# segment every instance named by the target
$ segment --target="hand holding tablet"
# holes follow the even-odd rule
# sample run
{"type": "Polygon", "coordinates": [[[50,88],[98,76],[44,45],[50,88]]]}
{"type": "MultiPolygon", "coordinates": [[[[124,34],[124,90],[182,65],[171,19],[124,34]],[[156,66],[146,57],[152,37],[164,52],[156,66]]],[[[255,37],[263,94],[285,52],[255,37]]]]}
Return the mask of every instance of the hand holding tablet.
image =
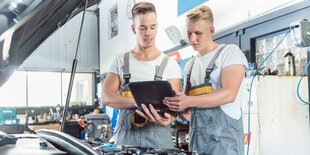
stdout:
{"type": "Polygon", "coordinates": [[[142,112],[143,110],[141,104],[145,104],[148,108],[150,103],[158,113],[162,115],[166,112],[172,114],[178,114],[181,112],[171,111],[169,107],[164,104],[163,103],[163,99],[166,97],[171,97],[175,96],[175,94],[169,82],[167,81],[144,81],[140,82],[133,82],[129,83],[129,88],[137,105],[140,109],[142,112]]]}

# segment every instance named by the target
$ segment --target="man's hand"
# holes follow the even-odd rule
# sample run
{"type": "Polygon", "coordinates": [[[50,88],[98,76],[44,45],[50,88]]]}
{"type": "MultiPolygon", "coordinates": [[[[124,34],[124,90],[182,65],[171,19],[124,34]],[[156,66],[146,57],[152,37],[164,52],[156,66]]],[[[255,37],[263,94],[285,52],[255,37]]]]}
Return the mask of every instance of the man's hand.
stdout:
{"type": "Polygon", "coordinates": [[[183,113],[179,115],[178,114],[179,118],[186,120],[190,122],[191,116],[191,112],[189,111],[184,113],[183,113]]]}
{"type": "Polygon", "coordinates": [[[185,95],[186,94],[178,93],[177,92],[176,96],[172,97],[165,97],[165,100],[164,98],[163,103],[169,107],[172,111],[183,111],[188,108],[190,108],[192,103],[191,104],[190,97],[185,95]]]}
{"type": "Polygon", "coordinates": [[[149,104],[149,108],[147,108],[145,104],[142,104],[142,107],[144,111],[144,113],[138,110],[135,111],[141,116],[149,120],[154,123],[161,124],[159,125],[165,126],[170,125],[176,118],[173,116],[167,113],[164,113],[164,117],[160,116],[151,104],[149,104]]]}

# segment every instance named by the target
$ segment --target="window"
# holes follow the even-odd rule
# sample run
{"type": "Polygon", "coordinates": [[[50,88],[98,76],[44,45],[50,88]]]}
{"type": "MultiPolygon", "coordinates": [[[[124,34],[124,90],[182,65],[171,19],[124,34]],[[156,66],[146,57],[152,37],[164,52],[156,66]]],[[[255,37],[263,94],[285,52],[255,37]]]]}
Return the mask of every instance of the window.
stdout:
{"type": "Polygon", "coordinates": [[[28,106],[34,107],[41,106],[54,106],[58,104],[61,105],[61,91],[60,93],[61,87],[61,78],[60,73],[48,72],[28,72],[28,106]]]}
{"type": "MultiPolygon", "coordinates": [[[[30,107],[48,106],[65,105],[69,83],[70,77],[70,73],[48,72],[32,72],[16,71],[12,76],[0,89],[0,107],[21,107],[32,106],[30,107]]],[[[70,101],[70,106],[93,105],[93,77],[91,73],[76,73],[75,75],[70,101]]]]}
{"type": "Polygon", "coordinates": [[[0,106],[3,107],[17,107],[26,106],[26,72],[17,72],[13,73],[10,79],[1,87],[0,88],[0,106]]]}
{"type": "MultiPolygon", "coordinates": [[[[76,73],[74,78],[74,82],[71,94],[70,102],[70,106],[77,106],[81,104],[86,105],[93,105],[93,85],[92,74],[82,73],[76,73]]],[[[66,101],[69,83],[70,77],[70,73],[63,73],[62,76],[63,82],[62,91],[63,101],[63,105],[64,105],[66,101]]]]}
{"type": "MultiPolygon", "coordinates": [[[[264,65],[264,70],[271,69],[271,71],[278,70],[278,74],[281,75],[286,75],[285,66],[285,56],[288,52],[292,53],[295,57],[296,68],[296,75],[301,75],[307,63],[307,48],[299,48],[294,45],[294,41],[292,38],[293,33],[291,32],[290,32],[283,41],[278,47],[275,51],[275,53],[268,59],[267,60],[264,65]]],[[[256,61],[258,65],[269,55],[274,48],[279,42],[281,40],[285,33],[284,32],[280,32],[278,33],[272,34],[265,36],[260,37],[256,39],[256,61]]]]}

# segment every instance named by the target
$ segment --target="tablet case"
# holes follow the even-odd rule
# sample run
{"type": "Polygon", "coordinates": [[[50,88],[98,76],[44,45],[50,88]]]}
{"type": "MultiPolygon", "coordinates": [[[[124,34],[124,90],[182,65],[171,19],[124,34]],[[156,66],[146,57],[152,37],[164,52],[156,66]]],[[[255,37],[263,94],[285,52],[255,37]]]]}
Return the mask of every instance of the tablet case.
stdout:
{"type": "Polygon", "coordinates": [[[175,94],[169,82],[167,81],[144,81],[140,82],[133,82],[129,83],[129,88],[137,105],[143,110],[140,105],[143,104],[147,105],[152,104],[153,106],[159,114],[164,114],[162,113],[167,112],[173,114],[178,113],[180,112],[175,112],[170,110],[167,106],[163,104],[163,99],[166,97],[170,97],[175,96],[175,94]]]}

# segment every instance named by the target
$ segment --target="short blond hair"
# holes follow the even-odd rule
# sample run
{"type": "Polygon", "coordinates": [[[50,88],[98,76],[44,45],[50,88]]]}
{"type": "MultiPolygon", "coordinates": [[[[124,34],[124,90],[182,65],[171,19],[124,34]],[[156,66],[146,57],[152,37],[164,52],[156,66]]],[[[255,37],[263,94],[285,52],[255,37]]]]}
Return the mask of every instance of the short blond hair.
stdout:
{"type": "Polygon", "coordinates": [[[192,22],[195,22],[199,20],[204,20],[208,22],[211,22],[212,25],[214,21],[213,16],[212,10],[207,6],[203,5],[200,6],[196,8],[195,8],[186,15],[187,19],[188,20],[192,22]]]}

